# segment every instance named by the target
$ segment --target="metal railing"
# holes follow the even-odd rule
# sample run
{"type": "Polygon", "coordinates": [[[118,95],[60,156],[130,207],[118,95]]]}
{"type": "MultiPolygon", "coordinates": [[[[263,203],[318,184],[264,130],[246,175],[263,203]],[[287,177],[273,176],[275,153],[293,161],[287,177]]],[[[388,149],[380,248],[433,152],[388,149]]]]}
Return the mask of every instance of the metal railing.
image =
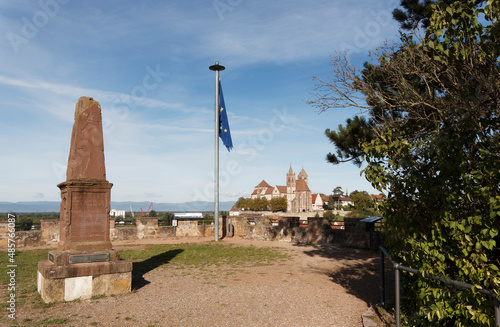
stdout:
{"type": "MultiPolygon", "coordinates": [[[[384,256],[386,256],[392,263],[395,273],[395,314],[396,326],[400,327],[400,270],[409,272],[427,278],[434,279],[453,286],[459,288],[471,289],[474,285],[469,284],[454,280],[449,280],[442,277],[427,274],[423,275],[419,270],[404,266],[401,265],[391,259],[390,255],[385,247],[379,246],[381,253],[381,289],[382,303],[385,307],[385,277],[384,270],[385,272],[384,256]]],[[[478,289],[477,291],[482,294],[490,297],[493,299],[495,318],[495,326],[500,326],[500,306],[498,296],[494,293],[485,289],[478,289]]]]}

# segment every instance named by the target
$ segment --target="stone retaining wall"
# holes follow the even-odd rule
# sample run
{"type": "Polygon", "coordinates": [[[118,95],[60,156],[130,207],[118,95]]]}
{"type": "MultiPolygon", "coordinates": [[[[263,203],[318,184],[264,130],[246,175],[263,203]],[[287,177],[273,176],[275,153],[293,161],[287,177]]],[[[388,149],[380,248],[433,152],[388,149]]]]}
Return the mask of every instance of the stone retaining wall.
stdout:
{"type": "Polygon", "coordinates": [[[41,241],[46,243],[47,244],[52,244],[56,245],[59,241],[60,233],[59,220],[57,219],[48,219],[44,220],[41,220],[41,230],[40,228],[41,234],[41,241]]]}
{"type": "Polygon", "coordinates": [[[0,221],[0,246],[3,247],[7,247],[8,239],[7,234],[8,236],[9,231],[8,230],[8,221],[0,221]]]}
{"type": "MultiPolygon", "coordinates": [[[[235,229],[235,234],[242,237],[261,240],[274,240],[304,244],[328,243],[343,246],[362,248],[370,248],[370,232],[366,229],[366,224],[359,221],[362,219],[350,218],[344,218],[345,230],[333,229],[329,221],[324,218],[317,218],[309,217],[307,220],[308,223],[306,227],[300,227],[300,217],[285,217],[281,216],[267,217],[250,217],[240,216],[233,218],[235,229]]],[[[380,233],[374,232],[372,235],[372,247],[378,247],[383,241],[380,233]]]]}
{"type": "MultiPolygon", "coordinates": [[[[360,219],[344,218],[345,230],[332,229],[327,219],[309,217],[307,226],[301,228],[300,217],[243,215],[226,218],[221,216],[219,223],[219,238],[230,237],[230,232],[233,231],[233,235],[246,238],[260,240],[273,240],[303,244],[329,243],[344,246],[363,248],[370,248],[370,233],[365,223],[361,223],[360,219]]],[[[135,226],[116,227],[114,218],[110,218],[110,241],[165,238],[176,237],[210,237],[214,235],[214,224],[199,225],[197,220],[178,220],[178,227],[168,226],[158,226],[158,218],[152,217],[138,217],[135,226]]],[[[41,230],[25,231],[16,231],[16,242],[18,247],[29,246],[43,246],[52,245],[56,247],[59,240],[59,220],[41,220],[41,230]]],[[[0,221],[0,246],[6,247],[7,243],[8,221],[0,221]]],[[[375,247],[383,242],[380,233],[372,232],[371,246],[375,247]]]]}

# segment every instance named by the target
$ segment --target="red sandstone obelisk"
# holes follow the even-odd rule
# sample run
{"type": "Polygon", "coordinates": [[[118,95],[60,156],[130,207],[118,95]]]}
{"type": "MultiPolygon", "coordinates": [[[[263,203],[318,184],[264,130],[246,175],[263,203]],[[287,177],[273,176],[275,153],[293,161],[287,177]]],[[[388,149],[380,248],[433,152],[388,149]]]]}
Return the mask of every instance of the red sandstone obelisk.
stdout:
{"type": "Polygon", "coordinates": [[[97,295],[121,294],[131,291],[131,280],[132,262],[120,260],[118,252],[112,249],[109,220],[111,184],[106,179],[101,111],[99,103],[88,97],[81,97],[76,106],[67,171],[67,180],[57,185],[61,191],[60,230],[60,239],[57,250],[49,252],[49,259],[38,263],[38,290],[45,302],[71,301],[80,298],[90,298],[97,295]]]}
{"type": "Polygon", "coordinates": [[[102,125],[101,110],[99,103],[88,97],[80,97],[75,109],[75,121],[72,132],[71,143],[67,171],[67,180],[57,186],[61,189],[61,206],[60,241],[58,245],[58,250],[104,250],[111,249],[111,244],[109,234],[110,193],[112,185],[106,179],[102,125]]]}

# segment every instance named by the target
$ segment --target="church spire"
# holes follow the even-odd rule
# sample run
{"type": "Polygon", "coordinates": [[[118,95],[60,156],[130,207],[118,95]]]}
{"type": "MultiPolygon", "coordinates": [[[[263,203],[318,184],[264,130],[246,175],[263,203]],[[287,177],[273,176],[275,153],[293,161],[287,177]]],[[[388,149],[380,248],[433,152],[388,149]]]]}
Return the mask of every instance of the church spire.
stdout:
{"type": "Polygon", "coordinates": [[[303,167],[302,169],[298,175],[298,179],[307,179],[308,177],[307,173],[305,171],[303,167]]]}

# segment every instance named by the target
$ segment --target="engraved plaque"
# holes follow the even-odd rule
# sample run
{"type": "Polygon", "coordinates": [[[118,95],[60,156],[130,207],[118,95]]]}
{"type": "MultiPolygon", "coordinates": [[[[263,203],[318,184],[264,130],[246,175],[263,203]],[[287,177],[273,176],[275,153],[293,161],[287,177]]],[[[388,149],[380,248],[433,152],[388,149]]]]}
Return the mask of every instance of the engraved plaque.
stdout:
{"type": "Polygon", "coordinates": [[[109,261],[109,253],[104,253],[106,254],[99,254],[79,255],[71,255],[69,259],[69,263],[72,264],[81,263],[102,262],[109,261]]]}

